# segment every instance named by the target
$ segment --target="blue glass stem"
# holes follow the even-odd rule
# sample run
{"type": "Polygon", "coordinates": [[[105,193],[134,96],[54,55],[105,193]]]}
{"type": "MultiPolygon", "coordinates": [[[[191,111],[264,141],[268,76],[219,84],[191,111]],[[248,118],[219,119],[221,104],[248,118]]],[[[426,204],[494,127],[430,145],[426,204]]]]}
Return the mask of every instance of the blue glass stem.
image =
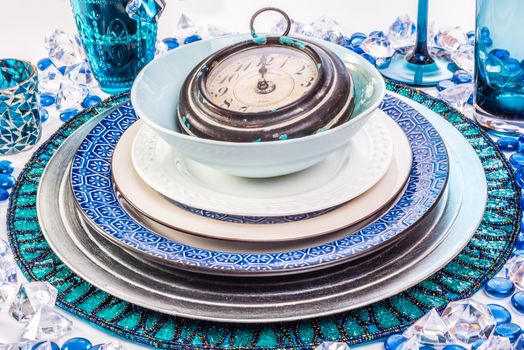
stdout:
{"type": "Polygon", "coordinates": [[[435,61],[431,56],[428,49],[427,35],[428,29],[429,0],[418,0],[417,29],[417,37],[416,46],[413,52],[408,55],[406,59],[409,63],[419,65],[424,65],[433,64],[435,61]]]}

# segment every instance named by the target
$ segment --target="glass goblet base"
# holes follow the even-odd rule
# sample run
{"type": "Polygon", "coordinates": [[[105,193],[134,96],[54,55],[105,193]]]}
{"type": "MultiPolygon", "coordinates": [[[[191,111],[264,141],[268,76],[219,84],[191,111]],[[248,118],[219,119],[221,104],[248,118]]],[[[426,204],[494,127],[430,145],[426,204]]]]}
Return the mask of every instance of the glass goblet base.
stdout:
{"type": "Polygon", "coordinates": [[[418,65],[410,63],[406,60],[405,56],[397,53],[391,60],[388,66],[379,69],[382,75],[395,81],[414,86],[436,86],[441,81],[451,79],[454,74],[447,69],[448,62],[437,57],[433,57],[435,62],[427,65],[418,65]]]}

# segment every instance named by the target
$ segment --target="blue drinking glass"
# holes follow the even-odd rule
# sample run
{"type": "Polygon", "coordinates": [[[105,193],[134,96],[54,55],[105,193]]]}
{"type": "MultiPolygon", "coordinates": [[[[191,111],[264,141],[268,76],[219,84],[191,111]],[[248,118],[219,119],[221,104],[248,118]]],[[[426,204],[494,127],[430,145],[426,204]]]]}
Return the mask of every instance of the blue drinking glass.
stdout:
{"type": "Polygon", "coordinates": [[[136,76],[144,66],[154,58],[157,32],[157,24],[131,19],[126,11],[127,0],[106,0],[102,1],[88,0],[71,0],[74,15],[80,39],[92,71],[102,90],[111,94],[122,92],[130,89],[136,76]]]}
{"type": "Polygon", "coordinates": [[[405,56],[396,52],[388,66],[379,69],[384,76],[396,81],[410,85],[419,86],[436,86],[440,81],[450,79],[453,75],[447,68],[448,63],[442,59],[431,55],[428,48],[428,26],[429,0],[419,0],[417,12],[417,36],[415,48],[405,56]]]}
{"type": "Polygon", "coordinates": [[[524,16],[524,0],[477,0],[476,19],[475,81],[476,85],[475,102],[475,117],[480,124],[493,130],[505,133],[524,133],[524,16]]]}
{"type": "Polygon", "coordinates": [[[13,59],[0,59],[0,154],[11,154],[20,152],[28,149],[34,146],[39,140],[41,136],[41,119],[39,111],[38,96],[38,80],[37,69],[29,62],[13,59]]]}

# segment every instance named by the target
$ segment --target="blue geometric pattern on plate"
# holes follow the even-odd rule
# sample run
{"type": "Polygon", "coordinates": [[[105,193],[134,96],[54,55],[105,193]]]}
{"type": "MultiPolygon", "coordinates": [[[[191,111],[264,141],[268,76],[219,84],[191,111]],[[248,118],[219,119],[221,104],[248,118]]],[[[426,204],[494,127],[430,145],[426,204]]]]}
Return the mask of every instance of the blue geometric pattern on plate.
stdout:
{"type": "Polygon", "coordinates": [[[318,211],[296,215],[280,216],[248,216],[232,215],[191,207],[175,201],[169,200],[174,204],[183,209],[194,214],[219,221],[241,224],[258,224],[256,225],[265,224],[263,225],[280,224],[311,219],[328,213],[338,208],[337,206],[318,211]]]}
{"type": "Polygon", "coordinates": [[[141,225],[122,208],[113,191],[111,173],[111,159],[112,153],[121,135],[137,118],[130,103],[118,108],[98,124],[86,138],[73,159],[72,176],[72,185],[75,197],[79,205],[92,222],[112,238],[138,251],[164,260],[181,267],[212,271],[225,270],[240,272],[293,270],[320,266],[353,257],[378,246],[400,234],[420,219],[434,206],[444,189],[447,179],[449,166],[446,148],[439,134],[427,120],[413,108],[392,96],[386,96],[380,108],[396,121],[406,133],[413,152],[413,165],[406,190],[396,204],[387,212],[378,219],[360,230],[335,241],[312,247],[291,251],[258,254],[219,252],[186,245],[163,237],[141,225]]]}

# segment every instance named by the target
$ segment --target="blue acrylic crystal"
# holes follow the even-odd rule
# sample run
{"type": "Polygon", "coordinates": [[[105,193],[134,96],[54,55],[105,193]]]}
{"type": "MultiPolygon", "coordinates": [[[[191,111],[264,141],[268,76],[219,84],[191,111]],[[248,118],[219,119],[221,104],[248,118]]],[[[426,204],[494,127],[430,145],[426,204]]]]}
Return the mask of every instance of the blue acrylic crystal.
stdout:
{"type": "Polygon", "coordinates": [[[361,41],[365,40],[367,37],[367,35],[361,32],[356,32],[352,34],[350,38],[351,40],[352,41],[356,39],[361,39],[361,41]]]}
{"type": "Polygon", "coordinates": [[[494,55],[496,57],[501,60],[505,60],[509,58],[510,56],[510,55],[509,51],[502,49],[493,49],[492,51],[491,49],[490,55],[494,55]]]}
{"type": "Polygon", "coordinates": [[[485,27],[482,27],[480,31],[481,38],[489,38],[490,36],[490,32],[489,28],[485,27]]]}
{"type": "Polygon", "coordinates": [[[164,0],[129,0],[126,7],[126,11],[130,18],[140,22],[153,23],[157,22],[162,13],[165,8],[165,4],[164,0]]]}
{"type": "Polygon", "coordinates": [[[496,304],[489,304],[487,305],[491,312],[495,320],[497,325],[502,323],[506,323],[511,322],[511,314],[507,309],[500,305],[496,304]]]}
{"type": "Polygon", "coordinates": [[[520,187],[524,189],[524,168],[520,168],[516,171],[515,176],[515,180],[520,187]]]}
{"type": "Polygon", "coordinates": [[[442,80],[444,81],[440,81],[436,88],[437,88],[438,91],[442,91],[448,88],[452,87],[456,85],[452,80],[442,80]]]}
{"type": "Polygon", "coordinates": [[[466,348],[460,345],[456,344],[451,344],[443,347],[443,350],[467,350],[466,348]]]}
{"type": "Polygon", "coordinates": [[[78,112],[78,110],[74,108],[70,108],[63,111],[62,112],[60,115],[60,120],[63,120],[61,121],[66,122],[73,118],[78,112]]]}
{"type": "Polygon", "coordinates": [[[475,104],[474,103],[474,96],[472,93],[468,99],[467,103],[471,105],[475,104]]]}
{"type": "Polygon", "coordinates": [[[40,105],[44,107],[47,107],[53,105],[56,101],[56,95],[52,93],[45,92],[40,94],[40,105]]]}
{"type": "Polygon", "coordinates": [[[472,77],[470,73],[464,70],[458,70],[454,73],[453,77],[453,81],[458,84],[462,84],[469,83],[472,81],[472,77]]]}
{"type": "Polygon", "coordinates": [[[47,69],[47,68],[53,64],[51,60],[49,58],[45,58],[38,61],[37,64],[38,69],[42,71],[47,69]]]}
{"type": "Polygon", "coordinates": [[[16,180],[12,175],[8,174],[0,174],[0,188],[2,188],[6,190],[10,189],[15,186],[16,180]]]}
{"type": "Polygon", "coordinates": [[[522,332],[521,327],[513,323],[501,323],[495,327],[495,335],[496,335],[508,338],[512,344],[519,337],[522,332]]]}
{"type": "Polygon", "coordinates": [[[194,34],[190,36],[185,38],[184,40],[184,44],[188,44],[202,40],[202,38],[201,36],[197,34],[194,34]]]}
{"type": "MultiPolygon", "coordinates": [[[[524,234],[522,228],[524,227],[522,227],[524,223],[521,220],[521,232],[518,236],[515,245],[515,249],[518,250],[524,250],[524,234]]],[[[524,211],[524,207],[522,202],[524,196],[521,196],[521,209],[523,209],[524,211]]]]}
{"type": "Polygon", "coordinates": [[[487,47],[491,47],[493,44],[493,40],[491,38],[487,37],[488,38],[480,38],[479,42],[484,46],[487,47]]]}
{"type": "Polygon", "coordinates": [[[99,96],[95,95],[88,95],[82,102],[81,104],[82,108],[86,109],[95,105],[101,102],[102,100],[99,96]]]}
{"type": "Polygon", "coordinates": [[[12,174],[14,170],[14,166],[13,166],[11,161],[6,160],[2,160],[1,162],[0,160],[0,174],[8,174],[8,175],[12,174]]]}
{"type": "Polygon", "coordinates": [[[384,346],[385,350],[395,350],[399,348],[399,346],[407,340],[407,338],[399,334],[395,334],[390,336],[384,341],[384,346]]]}
{"type": "Polygon", "coordinates": [[[497,145],[498,145],[500,151],[507,152],[515,152],[519,150],[520,145],[519,141],[515,138],[511,137],[502,137],[497,141],[497,145]]]}
{"type": "Polygon", "coordinates": [[[366,53],[362,53],[361,56],[367,60],[369,62],[374,65],[376,64],[376,59],[372,56],[366,53]]]}
{"type": "Polygon", "coordinates": [[[360,55],[362,55],[364,53],[363,49],[359,46],[355,46],[351,45],[350,47],[347,47],[351,50],[360,55]]]}
{"type": "Polygon", "coordinates": [[[490,296],[494,298],[505,298],[510,296],[513,294],[515,287],[513,283],[510,279],[500,277],[496,277],[489,280],[484,286],[485,292],[490,296]]]}
{"type": "Polygon", "coordinates": [[[524,143],[524,134],[520,134],[518,139],[520,143],[524,143]]]}
{"type": "Polygon", "coordinates": [[[356,47],[360,47],[360,46],[364,41],[367,37],[365,34],[361,33],[354,33],[350,38],[350,42],[351,46],[356,47]]]}
{"type": "Polygon", "coordinates": [[[44,122],[45,122],[49,119],[49,115],[48,111],[44,108],[40,108],[40,116],[42,124],[44,122]]]}
{"type": "Polygon", "coordinates": [[[176,48],[180,45],[177,39],[175,38],[166,38],[162,40],[162,42],[166,47],[168,51],[176,48]]]}
{"type": "Polygon", "coordinates": [[[8,199],[9,197],[9,192],[6,190],[2,188],[0,188],[0,201],[4,201],[8,199]]]}
{"type": "MultiPolygon", "coordinates": [[[[35,350],[40,349],[45,342],[39,342],[35,344],[34,344],[32,348],[30,349],[35,350]]],[[[50,342],[51,348],[51,350],[60,350],[60,347],[54,342],[50,342]]]]}
{"type": "Polygon", "coordinates": [[[72,338],[63,343],[61,350],[88,350],[92,348],[92,344],[89,340],[84,338],[79,337],[77,338],[72,338]]]}
{"type": "Polygon", "coordinates": [[[475,33],[474,31],[470,31],[466,33],[468,40],[468,44],[474,46],[475,44],[475,33]]]}
{"type": "Polygon", "coordinates": [[[524,166],[524,153],[515,153],[511,155],[509,159],[511,165],[516,169],[518,169],[524,166]]]}
{"type": "Polygon", "coordinates": [[[505,65],[506,68],[511,72],[515,73],[520,71],[521,69],[521,62],[516,59],[512,58],[509,58],[504,61],[505,65]]]}
{"type": "Polygon", "coordinates": [[[486,340],[485,339],[481,339],[479,340],[472,345],[471,350],[477,350],[481,345],[485,343],[486,340]]]}
{"type": "Polygon", "coordinates": [[[524,314],[524,292],[518,292],[514,294],[511,299],[511,302],[516,311],[517,311],[520,313],[524,314]]]}
{"type": "Polygon", "coordinates": [[[338,44],[340,45],[347,48],[351,46],[351,40],[350,38],[346,36],[343,36],[339,39],[338,44]]]}

